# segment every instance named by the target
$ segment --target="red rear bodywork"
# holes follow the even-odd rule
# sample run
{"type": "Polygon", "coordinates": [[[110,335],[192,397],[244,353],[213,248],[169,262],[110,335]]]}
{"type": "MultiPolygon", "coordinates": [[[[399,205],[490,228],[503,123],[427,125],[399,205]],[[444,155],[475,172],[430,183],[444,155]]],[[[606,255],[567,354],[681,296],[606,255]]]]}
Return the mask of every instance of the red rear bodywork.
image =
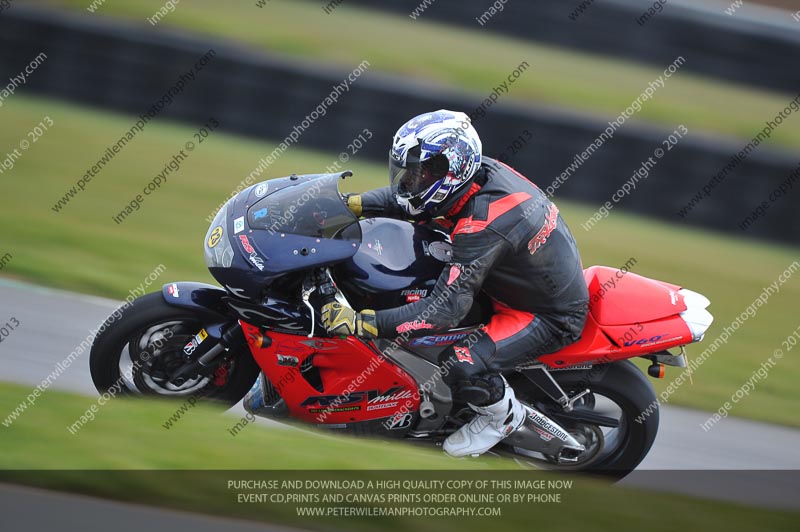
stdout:
{"type": "Polygon", "coordinates": [[[596,361],[614,361],[665,350],[669,348],[687,344],[693,341],[692,333],[680,313],[687,309],[683,295],[679,293],[681,287],[608,267],[594,266],[585,270],[584,274],[590,294],[590,309],[581,339],[558,352],[542,356],[539,360],[550,367],[562,367],[596,361]]]}

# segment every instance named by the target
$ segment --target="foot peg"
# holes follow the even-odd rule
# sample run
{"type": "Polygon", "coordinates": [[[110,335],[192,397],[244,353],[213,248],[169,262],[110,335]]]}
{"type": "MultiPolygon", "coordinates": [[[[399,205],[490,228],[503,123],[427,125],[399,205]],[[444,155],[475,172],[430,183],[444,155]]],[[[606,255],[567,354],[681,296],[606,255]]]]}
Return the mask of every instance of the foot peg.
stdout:
{"type": "Polygon", "coordinates": [[[574,447],[563,447],[559,453],[557,458],[559,463],[576,463],[578,460],[581,454],[585,451],[585,447],[582,445],[576,448],[574,447]]]}

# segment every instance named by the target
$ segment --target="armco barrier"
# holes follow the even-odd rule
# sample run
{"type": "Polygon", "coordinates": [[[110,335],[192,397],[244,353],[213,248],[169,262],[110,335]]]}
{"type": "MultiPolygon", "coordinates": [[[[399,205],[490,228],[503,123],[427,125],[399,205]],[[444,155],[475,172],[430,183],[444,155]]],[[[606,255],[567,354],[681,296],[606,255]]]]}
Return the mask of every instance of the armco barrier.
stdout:
{"type": "MultiPolygon", "coordinates": [[[[477,33],[490,32],[598,54],[605,54],[652,64],[658,66],[668,64],[680,55],[692,55],[692,61],[686,65],[686,70],[699,74],[780,91],[795,92],[800,89],[800,37],[800,24],[787,12],[778,12],[755,19],[741,10],[733,16],[725,15],[725,8],[730,7],[731,1],[659,0],[661,10],[641,24],[636,21],[655,4],[653,0],[478,0],[433,0],[417,20],[448,23],[477,33]],[[494,4],[503,8],[481,25],[478,21],[494,4]],[[581,3],[587,6],[573,21],[570,17],[581,3]]],[[[422,5],[422,0],[347,0],[347,3],[388,11],[401,15],[411,24],[410,14],[422,5]]]]}

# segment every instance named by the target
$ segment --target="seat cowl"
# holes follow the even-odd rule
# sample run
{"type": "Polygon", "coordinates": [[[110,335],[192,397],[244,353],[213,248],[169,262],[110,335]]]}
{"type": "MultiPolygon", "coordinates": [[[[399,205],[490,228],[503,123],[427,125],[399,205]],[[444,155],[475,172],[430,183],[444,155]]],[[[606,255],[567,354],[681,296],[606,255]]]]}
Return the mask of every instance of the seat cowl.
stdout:
{"type": "Polygon", "coordinates": [[[589,310],[599,325],[621,325],[646,322],[661,319],[684,312],[687,308],[680,286],[648,278],[631,272],[603,266],[593,266],[583,271],[590,295],[589,310]]]}

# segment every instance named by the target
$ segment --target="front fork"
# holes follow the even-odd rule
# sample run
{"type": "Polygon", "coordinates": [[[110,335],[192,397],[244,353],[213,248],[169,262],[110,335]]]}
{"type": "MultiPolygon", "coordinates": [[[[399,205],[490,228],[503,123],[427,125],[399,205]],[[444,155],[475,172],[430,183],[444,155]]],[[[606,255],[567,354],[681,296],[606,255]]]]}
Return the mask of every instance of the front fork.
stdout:
{"type": "Polygon", "coordinates": [[[188,380],[200,375],[208,376],[213,373],[227,352],[238,352],[246,343],[241,324],[237,321],[232,323],[219,323],[204,327],[183,347],[184,364],[169,375],[169,381],[177,386],[181,386],[188,380]]]}

